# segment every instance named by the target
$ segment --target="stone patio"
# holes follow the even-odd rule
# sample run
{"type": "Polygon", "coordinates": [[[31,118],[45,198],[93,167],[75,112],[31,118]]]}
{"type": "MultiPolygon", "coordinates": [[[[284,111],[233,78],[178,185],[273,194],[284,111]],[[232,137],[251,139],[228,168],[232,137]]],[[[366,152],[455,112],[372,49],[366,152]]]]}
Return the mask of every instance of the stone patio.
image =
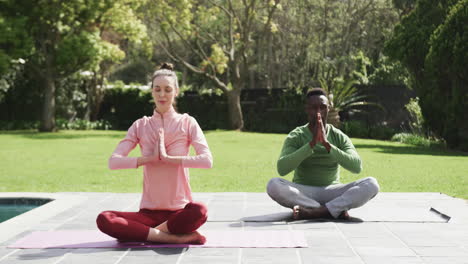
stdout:
{"type": "MultiPolygon", "coordinates": [[[[60,204],[58,198],[56,204],[40,209],[39,208],[0,224],[0,264],[5,263],[90,263],[122,263],[261,263],[392,263],[468,263],[468,201],[436,193],[381,193],[364,207],[349,212],[355,218],[352,222],[334,221],[286,221],[290,214],[290,210],[278,206],[264,193],[194,193],[195,200],[205,202],[209,208],[209,220],[200,230],[231,230],[269,229],[280,230],[302,230],[308,242],[308,248],[180,248],[136,249],[12,249],[6,247],[33,231],[56,230],[86,230],[95,229],[95,219],[98,213],[104,210],[136,211],[138,207],[140,194],[116,193],[66,193],[62,194],[36,194],[44,197],[65,195],[69,200],[60,204]]],[[[16,194],[17,197],[31,197],[28,193],[16,194]]],[[[14,195],[9,193],[0,193],[0,197],[6,195],[14,195]]]]}

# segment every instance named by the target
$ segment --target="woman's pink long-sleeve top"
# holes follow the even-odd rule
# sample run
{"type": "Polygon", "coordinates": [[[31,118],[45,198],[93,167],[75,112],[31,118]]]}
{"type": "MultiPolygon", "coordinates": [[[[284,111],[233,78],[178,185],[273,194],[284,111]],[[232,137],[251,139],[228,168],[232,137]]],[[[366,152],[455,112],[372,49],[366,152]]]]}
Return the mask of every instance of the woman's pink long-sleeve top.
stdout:
{"type": "Polygon", "coordinates": [[[128,131],[127,135],[118,145],[109,160],[109,169],[118,169],[137,168],[137,157],[128,157],[129,152],[139,144],[142,156],[152,156],[157,146],[159,129],[164,127],[164,136],[167,156],[183,156],[182,163],[179,165],[158,161],[144,165],[144,172],[143,191],[140,206],[141,209],[161,210],[175,210],[182,209],[187,203],[192,202],[191,188],[189,182],[189,173],[188,168],[212,168],[212,156],[206,140],[202,131],[195,119],[187,114],[179,114],[172,108],[162,115],[155,111],[152,117],[144,117],[135,121],[128,131]],[[188,156],[190,144],[195,148],[196,156],[188,156]]]}

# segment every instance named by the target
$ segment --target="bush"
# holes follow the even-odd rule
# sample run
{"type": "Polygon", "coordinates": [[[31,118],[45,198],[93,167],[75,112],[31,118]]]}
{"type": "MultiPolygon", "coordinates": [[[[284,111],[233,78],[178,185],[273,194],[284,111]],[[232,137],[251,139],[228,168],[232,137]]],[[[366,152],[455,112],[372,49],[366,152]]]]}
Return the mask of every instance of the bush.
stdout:
{"type": "Polygon", "coordinates": [[[346,121],[341,124],[341,130],[350,137],[363,138],[367,138],[369,135],[368,131],[369,131],[368,127],[364,122],[360,121],[346,121]]]}
{"type": "Polygon", "coordinates": [[[72,121],[68,121],[63,119],[57,119],[56,122],[56,127],[60,130],[69,130],[67,129],[74,130],[107,130],[112,129],[112,126],[110,122],[105,120],[91,121],[79,119],[76,119],[72,121]]]}
{"type": "Polygon", "coordinates": [[[302,95],[293,90],[284,90],[278,89],[274,90],[258,89],[253,90],[245,90],[241,97],[242,107],[244,118],[244,129],[248,131],[278,133],[287,133],[296,127],[307,123],[307,117],[304,111],[304,100],[302,95]]]}
{"type": "Polygon", "coordinates": [[[422,114],[421,109],[419,105],[419,98],[417,97],[415,98],[411,98],[409,103],[405,105],[405,109],[408,111],[410,120],[410,128],[413,134],[417,134],[421,135],[424,134],[423,131],[424,118],[422,114]]]}
{"type": "Polygon", "coordinates": [[[226,102],[226,98],[224,95],[208,94],[202,94],[200,95],[195,92],[185,92],[183,96],[179,96],[176,100],[176,107],[178,112],[183,113],[187,113],[196,119],[200,126],[203,130],[228,129],[229,125],[228,115],[226,102]]]}
{"type": "Polygon", "coordinates": [[[341,130],[350,137],[365,138],[377,139],[382,140],[390,140],[396,132],[396,130],[382,124],[369,126],[365,123],[361,121],[347,121],[342,123],[341,130]]]}
{"type": "Polygon", "coordinates": [[[384,125],[376,125],[374,126],[370,126],[369,133],[369,138],[381,140],[389,140],[391,139],[394,134],[395,136],[396,131],[395,129],[388,127],[384,125]]]}
{"type": "Polygon", "coordinates": [[[114,129],[127,130],[132,124],[136,120],[145,115],[150,117],[153,113],[153,106],[151,92],[149,91],[143,91],[137,88],[125,88],[120,86],[112,89],[106,89],[101,107],[97,119],[100,120],[105,120],[109,122],[114,129]]]}
{"type": "Polygon", "coordinates": [[[30,121],[18,120],[14,120],[10,121],[0,120],[0,130],[19,130],[28,129],[26,130],[33,129],[38,129],[39,127],[39,121],[30,121]]]}
{"type": "Polygon", "coordinates": [[[392,141],[408,144],[417,146],[430,147],[435,147],[440,148],[445,147],[445,143],[441,141],[437,140],[432,140],[420,135],[408,133],[398,133],[400,134],[396,134],[391,138],[391,142],[392,141]]]}
{"type": "MultiPolygon", "coordinates": [[[[305,124],[307,121],[303,108],[303,99],[301,95],[291,91],[258,89],[257,91],[253,89],[244,91],[241,97],[241,101],[244,120],[244,129],[248,131],[278,133],[287,133],[297,126],[305,124]]],[[[153,104],[150,90],[142,91],[138,89],[118,87],[106,90],[100,113],[98,118],[106,120],[110,122],[115,129],[127,130],[134,121],[145,115],[150,117],[153,113],[153,104]]],[[[187,113],[196,118],[198,122],[203,130],[224,129],[229,129],[228,109],[225,95],[211,94],[208,93],[200,94],[191,91],[187,91],[176,99],[176,107],[178,112],[183,113],[187,113]]]]}

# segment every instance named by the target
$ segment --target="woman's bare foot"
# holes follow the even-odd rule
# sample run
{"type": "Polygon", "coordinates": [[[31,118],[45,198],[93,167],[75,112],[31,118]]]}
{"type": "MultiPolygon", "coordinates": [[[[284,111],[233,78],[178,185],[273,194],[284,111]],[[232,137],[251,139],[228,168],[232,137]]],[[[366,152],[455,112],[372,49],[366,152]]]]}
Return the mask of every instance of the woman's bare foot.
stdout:
{"type": "Polygon", "coordinates": [[[156,228],[151,228],[147,238],[147,241],[159,243],[174,244],[204,244],[206,241],[206,237],[202,235],[197,231],[187,234],[173,234],[168,232],[162,231],[156,228]]]}
{"type": "Polygon", "coordinates": [[[293,219],[296,220],[309,219],[326,218],[330,218],[331,216],[328,210],[325,206],[323,206],[316,208],[308,208],[297,205],[293,207],[293,219]]]}
{"type": "Polygon", "coordinates": [[[206,243],[206,237],[200,234],[199,232],[195,231],[195,232],[188,234],[179,235],[177,236],[181,236],[181,243],[186,244],[197,244],[201,245],[206,243]]]}

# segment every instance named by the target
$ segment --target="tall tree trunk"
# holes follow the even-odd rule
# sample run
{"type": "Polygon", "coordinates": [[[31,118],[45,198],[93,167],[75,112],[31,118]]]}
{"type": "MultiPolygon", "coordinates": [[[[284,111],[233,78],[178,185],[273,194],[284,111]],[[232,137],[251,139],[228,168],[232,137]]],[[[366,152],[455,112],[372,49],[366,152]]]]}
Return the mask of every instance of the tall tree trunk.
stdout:
{"type": "Polygon", "coordinates": [[[91,121],[92,109],[94,104],[93,101],[94,101],[93,98],[95,93],[93,88],[94,88],[92,83],[88,80],[86,80],[86,86],[87,96],[86,94],[87,102],[86,111],[84,116],[84,120],[91,121]]]}
{"type": "Polygon", "coordinates": [[[231,128],[234,129],[238,130],[242,130],[244,125],[242,112],[240,103],[240,99],[241,89],[237,88],[233,88],[235,89],[230,90],[227,92],[228,108],[229,115],[231,128]]]}
{"type": "Polygon", "coordinates": [[[93,106],[90,118],[91,118],[91,121],[97,121],[100,110],[104,97],[105,89],[104,84],[105,80],[104,73],[103,73],[93,78],[92,84],[95,88],[95,94],[93,106]],[[99,77],[99,78],[96,77],[100,76],[99,77]]]}
{"type": "Polygon", "coordinates": [[[44,132],[51,132],[56,130],[55,123],[55,81],[52,74],[51,75],[50,70],[47,70],[45,78],[45,94],[43,107],[42,112],[41,124],[39,130],[39,131],[44,132]]]}

